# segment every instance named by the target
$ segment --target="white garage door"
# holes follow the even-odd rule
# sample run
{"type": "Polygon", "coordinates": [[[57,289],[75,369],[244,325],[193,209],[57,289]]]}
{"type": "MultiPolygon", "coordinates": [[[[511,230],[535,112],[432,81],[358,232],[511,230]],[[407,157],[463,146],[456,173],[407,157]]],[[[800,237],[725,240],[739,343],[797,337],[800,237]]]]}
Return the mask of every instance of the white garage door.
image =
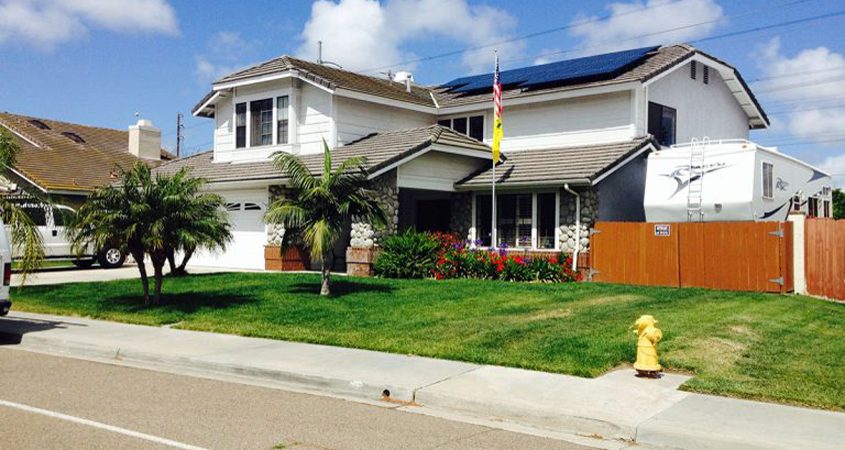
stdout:
{"type": "Polygon", "coordinates": [[[228,244],[225,251],[219,251],[211,252],[203,250],[194,255],[189,264],[193,266],[216,267],[251,269],[264,269],[264,246],[266,242],[266,229],[263,218],[268,202],[268,195],[266,189],[260,190],[218,192],[226,199],[226,207],[232,227],[233,240],[228,244]]]}

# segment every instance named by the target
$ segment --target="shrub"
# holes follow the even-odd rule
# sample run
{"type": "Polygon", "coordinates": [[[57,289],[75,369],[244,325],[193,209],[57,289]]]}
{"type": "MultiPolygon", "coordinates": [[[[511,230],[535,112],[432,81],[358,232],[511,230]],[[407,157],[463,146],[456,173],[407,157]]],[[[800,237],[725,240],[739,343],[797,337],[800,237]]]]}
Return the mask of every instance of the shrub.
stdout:
{"type": "Polygon", "coordinates": [[[463,246],[456,246],[442,252],[436,263],[433,273],[436,279],[461,278],[491,279],[509,281],[520,281],[563,282],[580,281],[581,274],[571,269],[572,262],[571,258],[566,256],[546,258],[524,258],[518,255],[510,256],[505,251],[495,252],[470,249],[463,246]]]}
{"type": "Polygon", "coordinates": [[[388,278],[424,278],[430,276],[438,260],[438,255],[441,251],[441,244],[431,235],[411,230],[407,230],[401,233],[386,238],[382,245],[382,250],[374,262],[373,269],[376,275],[388,278]]]}

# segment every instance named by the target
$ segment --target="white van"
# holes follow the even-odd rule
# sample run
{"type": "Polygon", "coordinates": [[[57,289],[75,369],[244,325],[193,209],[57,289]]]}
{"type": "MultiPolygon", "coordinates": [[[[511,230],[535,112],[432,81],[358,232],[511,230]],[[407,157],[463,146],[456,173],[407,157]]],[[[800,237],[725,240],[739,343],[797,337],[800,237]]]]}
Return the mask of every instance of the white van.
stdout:
{"type": "Polygon", "coordinates": [[[3,277],[2,286],[0,286],[0,316],[4,316],[8,314],[11,306],[10,295],[10,282],[12,270],[12,256],[9,237],[4,223],[0,220],[0,263],[3,269],[3,277]]]}
{"type": "MultiPolygon", "coordinates": [[[[89,267],[97,262],[104,268],[114,268],[122,266],[125,262],[126,256],[117,246],[98,250],[90,249],[80,257],[75,254],[65,232],[65,218],[74,213],[72,208],[62,205],[49,206],[41,203],[25,203],[21,206],[33,220],[42,238],[46,259],[61,259],[70,260],[77,266],[82,268],[89,267]]],[[[14,257],[20,257],[16,253],[14,257]]]]}

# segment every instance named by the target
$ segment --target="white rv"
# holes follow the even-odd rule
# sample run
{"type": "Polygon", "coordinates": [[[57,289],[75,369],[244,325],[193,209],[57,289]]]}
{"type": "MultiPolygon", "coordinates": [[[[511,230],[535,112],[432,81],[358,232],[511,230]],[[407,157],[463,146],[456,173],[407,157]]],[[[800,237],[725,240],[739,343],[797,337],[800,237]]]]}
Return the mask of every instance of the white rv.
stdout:
{"type": "Polygon", "coordinates": [[[767,148],[745,140],[710,141],[705,139],[653,152],[648,157],[644,204],[647,222],[726,221],[784,221],[790,211],[802,210],[809,216],[832,217],[831,191],[832,180],[830,175],[808,164],[779,152],[774,148],[767,148]]]}

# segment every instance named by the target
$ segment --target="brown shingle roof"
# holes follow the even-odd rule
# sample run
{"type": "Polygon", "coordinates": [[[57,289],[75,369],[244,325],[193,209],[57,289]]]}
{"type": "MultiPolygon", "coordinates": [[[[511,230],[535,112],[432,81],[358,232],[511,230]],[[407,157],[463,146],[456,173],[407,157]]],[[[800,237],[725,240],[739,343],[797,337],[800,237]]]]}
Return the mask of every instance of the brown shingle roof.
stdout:
{"type": "MultiPolygon", "coordinates": [[[[508,159],[496,167],[497,185],[505,186],[512,185],[582,183],[588,183],[626,158],[650,144],[656,145],[652,138],[648,136],[630,141],[615,143],[575,146],[562,148],[515,151],[508,153],[508,159]]],[[[458,182],[456,186],[465,188],[488,187],[492,184],[492,168],[485,168],[458,182]]]]}
{"type": "MultiPolygon", "coordinates": [[[[479,157],[489,157],[490,148],[481,142],[438,125],[373,134],[333,150],[332,157],[334,167],[353,156],[360,156],[365,158],[364,166],[370,173],[374,173],[434,144],[441,144],[477,152],[479,157]]],[[[225,162],[217,163],[213,161],[213,152],[210,151],[166,163],[154,170],[158,173],[172,174],[184,167],[190,168],[193,176],[201,177],[210,182],[217,182],[274,179],[285,179],[270,160],[242,163],[225,162]]],[[[314,154],[302,155],[301,158],[312,173],[321,174],[323,167],[323,154],[314,154]]]]}
{"type": "MultiPolygon", "coordinates": [[[[78,191],[83,194],[113,181],[112,174],[116,167],[128,168],[140,160],[128,152],[128,131],[94,127],[53,120],[0,112],[0,125],[13,131],[12,135],[16,137],[21,149],[14,169],[46,191],[78,191]],[[82,138],[84,143],[76,142],[62,133],[72,133],[82,138]],[[43,123],[49,129],[40,129],[37,122],[43,123]]],[[[162,149],[162,158],[171,159],[172,155],[162,149]]],[[[150,164],[159,164],[155,160],[150,164]]]]}

